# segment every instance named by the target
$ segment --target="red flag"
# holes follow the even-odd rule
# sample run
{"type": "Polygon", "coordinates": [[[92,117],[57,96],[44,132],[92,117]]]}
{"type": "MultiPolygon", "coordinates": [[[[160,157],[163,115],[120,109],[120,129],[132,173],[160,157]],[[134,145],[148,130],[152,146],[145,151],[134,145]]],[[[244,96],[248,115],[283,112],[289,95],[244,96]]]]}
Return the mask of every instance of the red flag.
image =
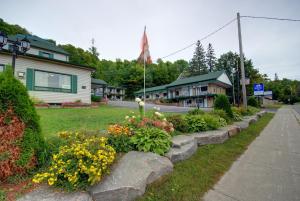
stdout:
{"type": "Polygon", "coordinates": [[[152,62],[150,54],[148,41],[146,33],[146,28],[145,26],[144,32],[141,43],[141,48],[142,50],[138,59],[138,62],[143,63],[144,63],[144,60],[147,64],[151,64],[152,62]]]}

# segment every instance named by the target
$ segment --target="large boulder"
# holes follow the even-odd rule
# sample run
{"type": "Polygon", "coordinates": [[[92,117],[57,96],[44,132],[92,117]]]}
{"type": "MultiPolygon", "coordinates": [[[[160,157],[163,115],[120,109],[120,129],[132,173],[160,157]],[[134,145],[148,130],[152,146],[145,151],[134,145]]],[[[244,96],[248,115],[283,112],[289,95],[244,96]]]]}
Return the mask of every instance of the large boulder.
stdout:
{"type": "Polygon", "coordinates": [[[179,148],[183,146],[184,145],[192,143],[194,141],[195,141],[194,137],[190,135],[178,135],[174,137],[173,137],[171,141],[172,141],[172,147],[177,148],[179,148]]]}
{"type": "Polygon", "coordinates": [[[59,191],[48,186],[43,186],[36,189],[22,197],[16,200],[19,201],[92,201],[92,197],[86,192],[76,192],[68,193],[60,191],[59,191]]]}
{"type": "Polygon", "coordinates": [[[193,134],[193,136],[197,142],[198,144],[198,146],[209,144],[220,144],[227,140],[229,138],[228,131],[223,129],[219,129],[221,130],[215,130],[203,132],[193,134]]]}
{"type": "Polygon", "coordinates": [[[229,125],[223,128],[222,129],[226,131],[228,131],[229,138],[230,137],[231,137],[238,134],[241,130],[241,128],[239,126],[235,125],[229,125]]]}
{"type": "Polygon", "coordinates": [[[165,157],[152,153],[148,152],[148,153],[132,151],[124,155],[112,169],[111,174],[107,176],[99,183],[92,187],[88,190],[92,196],[95,201],[131,201],[144,194],[146,185],[151,183],[159,178],[164,175],[170,173],[173,169],[173,165],[169,159],[165,157]]]}

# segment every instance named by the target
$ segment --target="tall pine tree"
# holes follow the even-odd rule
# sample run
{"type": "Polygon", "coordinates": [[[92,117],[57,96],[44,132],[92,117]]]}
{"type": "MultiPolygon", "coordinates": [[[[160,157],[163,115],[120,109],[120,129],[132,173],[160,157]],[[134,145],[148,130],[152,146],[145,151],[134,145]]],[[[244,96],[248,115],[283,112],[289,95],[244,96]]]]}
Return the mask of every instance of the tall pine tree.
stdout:
{"type": "Polygon", "coordinates": [[[214,50],[211,43],[209,43],[208,46],[206,56],[206,64],[208,68],[209,72],[211,72],[215,71],[216,58],[215,55],[214,50]]]}
{"type": "Polygon", "coordinates": [[[193,57],[190,62],[189,68],[187,69],[188,73],[186,73],[190,76],[192,76],[204,74],[208,73],[208,70],[205,59],[205,52],[202,45],[200,41],[198,40],[196,44],[196,48],[193,57]]]}

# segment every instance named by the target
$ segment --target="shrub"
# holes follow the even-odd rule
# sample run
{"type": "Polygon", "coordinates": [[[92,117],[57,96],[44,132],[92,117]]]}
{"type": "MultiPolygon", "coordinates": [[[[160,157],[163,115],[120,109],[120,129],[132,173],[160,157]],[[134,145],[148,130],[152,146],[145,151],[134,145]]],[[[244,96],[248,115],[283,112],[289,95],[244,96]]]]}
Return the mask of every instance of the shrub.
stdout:
{"type": "Polygon", "coordinates": [[[175,130],[185,133],[188,132],[188,125],[186,121],[185,120],[182,115],[171,115],[173,116],[168,116],[167,118],[168,122],[172,123],[174,126],[175,130]]]}
{"type": "Polygon", "coordinates": [[[247,110],[248,115],[253,115],[260,111],[258,108],[250,106],[249,107],[248,105],[247,110]]]}
{"type": "Polygon", "coordinates": [[[226,120],[227,123],[231,122],[231,119],[224,110],[216,109],[215,108],[212,112],[213,115],[216,115],[226,120]]]}
{"type": "Polygon", "coordinates": [[[145,128],[141,128],[136,131],[133,137],[131,137],[131,141],[133,144],[136,150],[146,152],[153,152],[157,154],[162,155],[167,152],[170,148],[171,144],[171,136],[166,132],[160,129],[151,127],[147,127],[145,128]]]}
{"type": "Polygon", "coordinates": [[[99,96],[91,95],[91,101],[94,102],[101,102],[101,97],[99,96]]]}
{"type": "Polygon", "coordinates": [[[241,121],[242,120],[242,116],[237,112],[233,111],[233,120],[236,121],[241,121]]]}
{"type": "Polygon", "coordinates": [[[220,117],[219,116],[209,115],[211,114],[206,114],[202,116],[207,125],[207,129],[210,130],[214,130],[219,128],[220,127],[221,127],[220,121],[220,117]]]}
{"type": "Polygon", "coordinates": [[[253,107],[257,107],[255,108],[259,107],[259,104],[256,98],[257,97],[252,96],[250,97],[249,97],[248,101],[248,105],[253,107]]]}
{"type": "Polygon", "coordinates": [[[200,109],[195,109],[188,111],[188,114],[186,115],[200,115],[206,113],[200,109]]]}
{"type": "Polygon", "coordinates": [[[227,126],[227,122],[224,118],[220,117],[219,119],[220,127],[224,127],[227,126]]]}
{"type": "Polygon", "coordinates": [[[201,115],[187,115],[185,118],[186,121],[188,125],[188,131],[191,132],[196,132],[205,131],[209,128],[208,127],[204,119],[201,115]]]}
{"type": "Polygon", "coordinates": [[[225,111],[229,117],[230,117],[234,116],[232,114],[231,106],[228,99],[226,95],[221,94],[216,97],[216,99],[214,103],[214,109],[221,109],[225,111]]]}
{"type": "Polygon", "coordinates": [[[124,134],[120,134],[122,135],[109,135],[108,138],[108,143],[114,148],[117,153],[122,152],[126,153],[133,150],[133,145],[129,136],[124,134]]]}
{"type": "Polygon", "coordinates": [[[68,190],[83,189],[100,181],[104,175],[109,172],[109,167],[114,161],[116,153],[114,149],[107,144],[107,137],[89,136],[84,133],[72,132],[61,132],[60,137],[66,140],[68,144],[60,147],[58,154],[54,154],[49,168],[46,172],[36,174],[33,179],[33,183],[39,183],[43,181],[47,181],[49,185],[53,185],[58,187],[62,187],[68,190]]]}
{"type": "Polygon", "coordinates": [[[9,67],[2,73],[0,73],[0,141],[0,153],[6,153],[6,157],[0,161],[0,180],[4,180],[9,176],[26,173],[29,170],[34,168],[35,166],[43,164],[47,159],[47,153],[45,143],[41,133],[39,122],[39,118],[35,110],[33,102],[30,99],[27,91],[24,85],[14,77],[11,68],[9,67]]]}

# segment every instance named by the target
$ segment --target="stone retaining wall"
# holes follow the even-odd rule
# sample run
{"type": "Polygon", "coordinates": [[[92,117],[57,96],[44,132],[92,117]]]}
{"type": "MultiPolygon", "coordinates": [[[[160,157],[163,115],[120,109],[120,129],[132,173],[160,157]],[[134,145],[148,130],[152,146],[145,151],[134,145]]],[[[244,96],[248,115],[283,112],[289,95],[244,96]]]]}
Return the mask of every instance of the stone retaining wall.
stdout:
{"type": "Polygon", "coordinates": [[[231,137],[238,134],[242,130],[247,128],[251,124],[255,122],[267,112],[262,111],[253,116],[246,117],[241,121],[225,127],[218,130],[196,133],[188,135],[181,135],[173,137],[172,142],[172,147],[169,152],[162,156],[152,153],[148,153],[132,151],[124,155],[117,164],[115,164],[111,171],[111,174],[107,176],[99,183],[88,189],[88,192],[82,192],[67,193],[61,192],[46,186],[41,187],[35,190],[21,198],[17,201],[58,201],[62,200],[79,201],[131,201],[144,194],[146,185],[151,183],[163,176],[173,171],[173,163],[188,159],[190,157],[197,151],[198,146],[201,146],[209,144],[218,144],[222,143],[231,137]]]}

